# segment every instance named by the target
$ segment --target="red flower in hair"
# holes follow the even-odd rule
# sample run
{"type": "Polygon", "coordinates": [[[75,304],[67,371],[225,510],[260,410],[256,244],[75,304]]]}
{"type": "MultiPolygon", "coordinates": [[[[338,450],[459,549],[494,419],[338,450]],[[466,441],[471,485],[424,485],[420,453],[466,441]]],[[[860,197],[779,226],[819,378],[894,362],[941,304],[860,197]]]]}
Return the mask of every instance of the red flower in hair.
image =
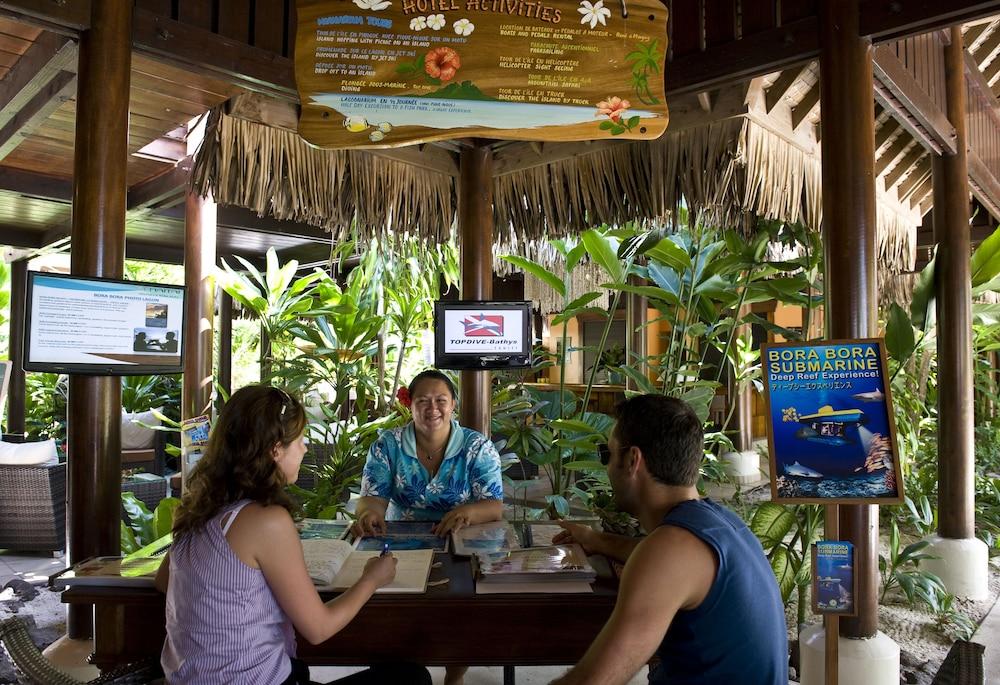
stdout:
{"type": "Polygon", "coordinates": [[[412,402],[408,388],[404,386],[399,388],[396,394],[396,398],[405,408],[410,408],[412,402]]]}

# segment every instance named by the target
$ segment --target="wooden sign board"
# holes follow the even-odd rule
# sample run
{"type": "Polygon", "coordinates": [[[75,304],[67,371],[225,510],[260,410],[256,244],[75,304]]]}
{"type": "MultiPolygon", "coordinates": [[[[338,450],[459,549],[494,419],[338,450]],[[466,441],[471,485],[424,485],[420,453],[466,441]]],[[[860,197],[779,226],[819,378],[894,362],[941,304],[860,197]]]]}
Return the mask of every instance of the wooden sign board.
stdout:
{"type": "Polygon", "coordinates": [[[774,501],[787,503],[856,504],[860,503],[887,504],[902,503],[903,489],[884,342],[880,339],[856,339],[761,345],[761,356],[765,387],[772,495],[774,501]]]}
{"type": "Polygon", "coordinates": [[[302,106],[298,132],[308,143],[325,148],[381,148],[462,137],[481,137],[518,140],[567,141],[620,138],[655,139],[665,131],[668,121],[664,80],[667,9],[658,0],[413,0],[297,0],[298,24],[295,52],[295,73],[302,106]]]}

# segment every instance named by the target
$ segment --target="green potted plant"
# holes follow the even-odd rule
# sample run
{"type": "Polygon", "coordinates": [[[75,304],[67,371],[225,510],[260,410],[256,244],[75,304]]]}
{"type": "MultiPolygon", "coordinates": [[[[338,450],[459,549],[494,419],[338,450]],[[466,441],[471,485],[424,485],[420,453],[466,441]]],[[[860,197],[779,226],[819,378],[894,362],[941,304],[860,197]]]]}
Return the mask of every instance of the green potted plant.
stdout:
{"type": "Polygon", "coordinates": [[[624,385],[624,374],[620,369],[626,364],[626,352],[624,346],[619,344],[613,344],[606,347],[601,353],[597,363],[598,371],[604,373],[606,382],[612,385],[624,385]]]}

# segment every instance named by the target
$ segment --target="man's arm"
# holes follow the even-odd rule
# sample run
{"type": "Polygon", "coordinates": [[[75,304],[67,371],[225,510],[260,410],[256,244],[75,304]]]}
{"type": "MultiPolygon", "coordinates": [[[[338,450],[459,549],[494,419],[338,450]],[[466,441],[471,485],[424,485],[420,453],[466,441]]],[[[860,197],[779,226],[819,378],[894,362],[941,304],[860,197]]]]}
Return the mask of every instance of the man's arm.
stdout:
{"type": "Polygon", "coordinates": [[[625,564],[636,547],[643,538],[637,538],[596,531],[587,525],[558,521],[558,525],[564,529],[553,538],[553,544],[565,544],[574,542],[580,544],[588,555],[603,555],[625,564]]]}
{"type": "Polygon", "coordinates": [[[672,526],[662,526],[653,532],[636,547],[625,567],[615,608],[609,620],[579,663],[561,678],[553,681],[552,685],[624,685],[645,665],[661,643],[677,611],[697,607],[708,593],[715,579],[717,560],[711,549],[689,531],[672,526]]]}

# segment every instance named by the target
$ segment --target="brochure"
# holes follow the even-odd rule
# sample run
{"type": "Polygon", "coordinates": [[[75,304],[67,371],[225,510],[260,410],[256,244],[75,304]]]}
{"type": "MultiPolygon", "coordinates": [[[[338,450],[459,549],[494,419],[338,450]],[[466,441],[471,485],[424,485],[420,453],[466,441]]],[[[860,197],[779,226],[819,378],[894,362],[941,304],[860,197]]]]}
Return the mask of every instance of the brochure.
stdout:
{"type": "Polygon", "coordinates": [[[582,548],[576,544],[570,544],[474,555],[478,583],[527,583],[573,581],[594,581],[596,572],[589,562],[582,548]]]}
{"type": "MultiPolygon", "coordinates": [[[[316,538],[301,541],[308,572],[317,588],[324,591],[344,591],[358,581],[368,560],[379,555],[382,551],[357,551],[347,541],[316,538]]],[[[425,593],[434,552],[429,549],[395,551],[391,552],[398,560],[395,580],[387,586],[378,589],[377,593],[425,593]]]]}

